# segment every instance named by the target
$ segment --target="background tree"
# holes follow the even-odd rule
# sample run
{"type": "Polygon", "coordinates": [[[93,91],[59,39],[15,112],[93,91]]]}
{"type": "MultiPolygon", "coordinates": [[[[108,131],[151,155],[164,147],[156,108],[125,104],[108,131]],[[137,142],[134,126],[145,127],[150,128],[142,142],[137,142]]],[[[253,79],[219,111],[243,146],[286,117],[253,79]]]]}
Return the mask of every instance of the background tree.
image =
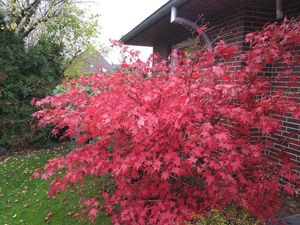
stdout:
{"type": "Polygon", "coordinates": [[[4,16],[5,26],[19,35],[25,42],[27,48],[32,48],[38,41],[41,37],[45,36],[52,39],[54,42],[63,43],[64,47],[63,51],[65,58],[64,63],[66,68],[79,53],[85,50],[87,46],[91,44],[93,38],[94,38],[99,34],[97,21],[98,15],[88,15],[85,10],[79,8],[75,1],[71,0],[22,0],[18,1],[14,0],[5,0],[0,3],[0,10],[4,16]]]}

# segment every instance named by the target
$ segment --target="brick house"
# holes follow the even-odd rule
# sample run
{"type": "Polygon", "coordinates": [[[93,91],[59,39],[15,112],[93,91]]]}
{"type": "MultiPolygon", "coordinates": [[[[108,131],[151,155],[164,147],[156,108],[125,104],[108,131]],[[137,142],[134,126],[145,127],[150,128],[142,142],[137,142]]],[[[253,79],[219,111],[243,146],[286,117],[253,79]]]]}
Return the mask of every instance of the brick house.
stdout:
{"type": "MultiPolygon", "coordinates": [[[[186,18],[193,21],[197,21],[200,15],[209,23],[207,34],[211,40],[222,39],[229,43],[233,43],[239,46],[240,52],[244,51],[247,47],[243,41],[246,34],[256,30],[261,29],[264,24],[274,21],[281,16],[291,18],[296,18],[300,16],[300,0],[216,0],[170,0],[120,39],[127,45],[149,46],[153,47],[153,52],[160,54],[162,58],[166,58],[171,53],[172,49],[184,47],[187,40],[193,40],[196,33],[180,25],[170,23],[171,7],[176,7],[178,12],[178,16],[186,18]]],[[[300,120],[293,118],[288,115],[282,117],[274,114],[274,117],[281,121],[283,126],[280,131],[268,138],[272,139],[274,143],[273,148],[266,152],[271,157],[279,162],[275,155],[280,151],[285,151],[290,155],[292,160],[298,163],[298,170],[300,176],[300,120]]],[[[297,84],[293,90],[297,99],[300,103],[300,64],[294,68],[295,73],[299,74],[297,84]]],[[[273,81],[272,91],[276,91],[278,88],[282,89],[287,88],[284,83],[276,82],[274,78],[273,81]]],[[[266,69],[266,76],[275,77],[273,76],[279,68],[273,67],[266,69]]],[[[238,56],[230,63],[234,68],[238,68],[242,66],[238,56]]]]}

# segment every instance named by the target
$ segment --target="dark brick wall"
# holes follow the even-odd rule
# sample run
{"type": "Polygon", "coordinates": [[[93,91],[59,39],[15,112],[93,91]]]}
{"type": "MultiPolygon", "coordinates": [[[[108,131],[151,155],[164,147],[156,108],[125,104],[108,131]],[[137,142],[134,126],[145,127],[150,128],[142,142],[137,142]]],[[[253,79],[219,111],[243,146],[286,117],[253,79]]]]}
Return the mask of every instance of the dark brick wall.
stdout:
{"type": "MultiPolygon", "coordinates": [[[[209,21],[208,32],[208,36],[214,41],[221,39],[225,40],[228,43],[232,43],[239,46],[239,53],[235,56],[234,60],[228,63],[235,69],[238,69],[242,66],[239,57],[241,52],[247,49],[247,45],[243,41],[246,34],[253,31],[262,29],[262,28],[266,23],[276,21],[276,17],[275,0],[273,5],[269,6],[265,6],[262,4],[253,4],[249,1],[250,3],[237,10],[228,11],[221,15],[216,16],[214,20],[209,21]]],[[[277,162],[281,163],[277,156],[280,151],[284,151],[288,153],[293,161],[298,164],[298,170],[300,176],[300,120],[292,117],[291,115],[282,116],[274,115],[274,118],[278,119],[282,124],[282,128],[275,134],[270,137],[266,137],[274,142],[274,144],[266,153],[277,162]]],[[[300,102],[300,65],[297,65],[294,69],[295,74],[297,74],[297,82],[295,86],[291,88],[284,82],[280,81],[276,81],[275,76],[281,69],[280,65],[266,68],[265,76],[272,78],[272,87],[271,92],[279,90],[285,90],[292,91],[294,95],[293,98],[300,102]]],[[[167,58],[170,53],[173,46],[189,38],[194,38],[190,31],[179,37],[167,37],[154,45],[154,52],[160,53],[163,58],[167,58]]],[[[300,0],[290,0],[288,1],[284,1],[284,16],[291,18],[295,18],[300,16],[300,0]]],[[[300,52],[300,48],[295,50],[300,52]]],[[[255,135],[259,135],[257,132],[255,135]]]]}
{"type": "MultiPolygon", "coordinates": [[[[274,118],[281,122],[282,128],[275,134],[271,136],[266,138],[270,140],[274,143],[266,152],[274,161],[281,163],[280,159],[277,158],[277,154],[282,151],[288,153],[292,161],[294,161],[298,166],[297,170],[300,177],[300,120],[292,117],[292,116],[288,114],[284,116],[277,115],[273,115],[274,118]]],[[[257,30],[261,29],[265,23],[275,21],[275,8],[253,7],[244,7],[245,13],[244,21],[245,23],[245,34],[257,30]]],[[[279,90],[287,92],[292,93],[292,98],[300,103],[300,65],[296,65],[293,72],[297,75],[297,79],[296,84],[291,87],[288,84],[288,79],[275,80],[276,75],[282,71],[282,66],[280,65],[270,67],[266,68],[265,76],[272,79],[272,86],[270,91],[274,92],[279,90]]],[[[285,1],[284,10],[284,16],[291,18],[295,18],[300,16],[300,1],[296,0],[291,0],[289,1],[285,1]]],[[[294,50],[300,52],[300,47],[294,50]]]]}

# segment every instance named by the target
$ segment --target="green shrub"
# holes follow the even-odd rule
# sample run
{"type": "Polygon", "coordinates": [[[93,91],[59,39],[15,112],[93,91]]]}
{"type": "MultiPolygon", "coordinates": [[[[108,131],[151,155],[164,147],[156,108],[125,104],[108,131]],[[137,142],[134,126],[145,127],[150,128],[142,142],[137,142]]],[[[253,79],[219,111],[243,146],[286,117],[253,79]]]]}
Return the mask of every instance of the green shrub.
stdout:
{"type": "Polygon", "coordinates": [[[258,221],[246,212],[245,211],[228,208],[229,209],[223,210],[225,211],[211,210],[210,214],[204,215],[197,215],[192,223],[188,223],[188,225],[262,225],[263,223],[258,221]]]}
{"type": "MultiPolygon", "coordinates": [[[[30,104],[31,98],[41,98],[50,94],[53,89],[60,81],[63,73],[62,66],[62,55],[61,57],[62,46],[59,45],[46,38],[41,38],[39,42],[31,49],[26,52],[22,38],[10,31],[3,29],[0,32],[0,128],[0,146],[7,149],[20,148],[30,145],[43,145],[50,140],[50,129],[46,129],[36,128],[35,123],[31,117],[34,109],[30,104]]],[[[0,19],[0,27],[1,25],[1,17],[0,19]]]]}

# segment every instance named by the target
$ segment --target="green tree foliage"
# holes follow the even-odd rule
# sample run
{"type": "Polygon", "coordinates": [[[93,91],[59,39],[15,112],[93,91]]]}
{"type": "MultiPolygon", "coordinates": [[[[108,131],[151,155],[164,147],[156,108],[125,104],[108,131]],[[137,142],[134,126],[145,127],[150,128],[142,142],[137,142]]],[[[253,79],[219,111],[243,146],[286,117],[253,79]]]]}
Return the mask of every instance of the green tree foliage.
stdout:
{"type": "Polygon", "coordinates": [[[70,78],[79,77],[81,74],[82,76],[82,71],[89,66],[87,62],[85,61],[88,59],[92,59],[96,57],[94,56],[100,53],[92,46],[90,46],[83,52],[73,59],[73,61],[69,64],[64,73],[64,75],[66,78],[70,78]]]}
{"type": "Polygon", "coordinates": [[[221,211],[217,210],[211,210],[211,212],[205,215],[197,215],[194,220],[193,223],[188,223],[185,225],[238,225],[259,225],[259,224],[263,225],[264,223],[255,219],[248,213],[246,211],[229,208],[225,209],[221,211]]]}
{"type": "MultiPolygon", "coordinates": [[[[4,29],[0,31],[0,128],[0,145],[6,148],[21,147],[28,144],[44,142],[49,136],[41,137],[46,133],[42,132],[37,133],[30,115],[32,114],[33,110],[30,102],[33,97],[42,97],[50,93],[53,88],[61,81],[60,75],[63,74],[62,67],[62,46],[46,38],[41,38],[35,46],[27,52],[25,52],[23,39],[17,34],[9,30],[4,29]]],[[[1,23],[3,26],[3,19],[1,23]]]]}
{"type": "MultiPolygon", "coordinates": [[[[105,50],[103,49],[100,51],[96,49],[93,45],[88,45],[85,51],[82,52],[72,60],[72,61],[67,67],[64,72],[64,77],[68,79],[71,78],[78,78],[80,75],[85,74],[93,74],[93,73],[101,71],[101,68],[93,68],[92,70],[91,66],[95,66],[96,67],[100,65],[98,65],[102,54],[101,53],[105,50]]],[[[106,65],[101,65],[104,66],[106,65]]]]}
{"type": "Polygon", "coordinates": [[[86,10],[79,8],[77,3],[73,0],[4,0],[0,2],[0,12],[3,13],[5,21],[5,27],[18,34],[25,41],[27,48],[32,48],[41,38],[46,36],[58,44],[63,44],[64,64],[65,68],[72,63],[73,59],[86,49],[91,43],[93,39],[99,34],[97,21],[99,16],[88,14],[86,10]]]}
{"type": "Polygon", "coordinates": [[[65,69],[74,62],[75,58],[79,56],[82,53],[86,51],[90,52],[92,48],[95,49],[92,43],[94,38],[96,38],[99,34],[97,20],[99,15],[88,15],[84,10],[80,9],[74,4],[68,4],[61,13],[50,21],[44,26],[45,34],[58,43],[63,43],[64,47],[63,53],[65,57],[64,61],[65,69]]]}
{"type": "Polygon", "coordinates": [[[49,94],[60,82],[66,68],[73,63],[74,59],[88,48],[91,44],[93,39],[98,35],[97,24],[98,15],[89,15],[77,5],[74,0],[2,0],[0,3],[0,14],[1,18],[0,31],[0,126],[4,128],[0,132],[0,146],[7,148],[13,148],[22,146],[33,143],[39,143],[49,136],[42,132],[36,132],[31,117],[33,110],[30,104],[31,99],[35,97],[43,97],[49,94]]]}

